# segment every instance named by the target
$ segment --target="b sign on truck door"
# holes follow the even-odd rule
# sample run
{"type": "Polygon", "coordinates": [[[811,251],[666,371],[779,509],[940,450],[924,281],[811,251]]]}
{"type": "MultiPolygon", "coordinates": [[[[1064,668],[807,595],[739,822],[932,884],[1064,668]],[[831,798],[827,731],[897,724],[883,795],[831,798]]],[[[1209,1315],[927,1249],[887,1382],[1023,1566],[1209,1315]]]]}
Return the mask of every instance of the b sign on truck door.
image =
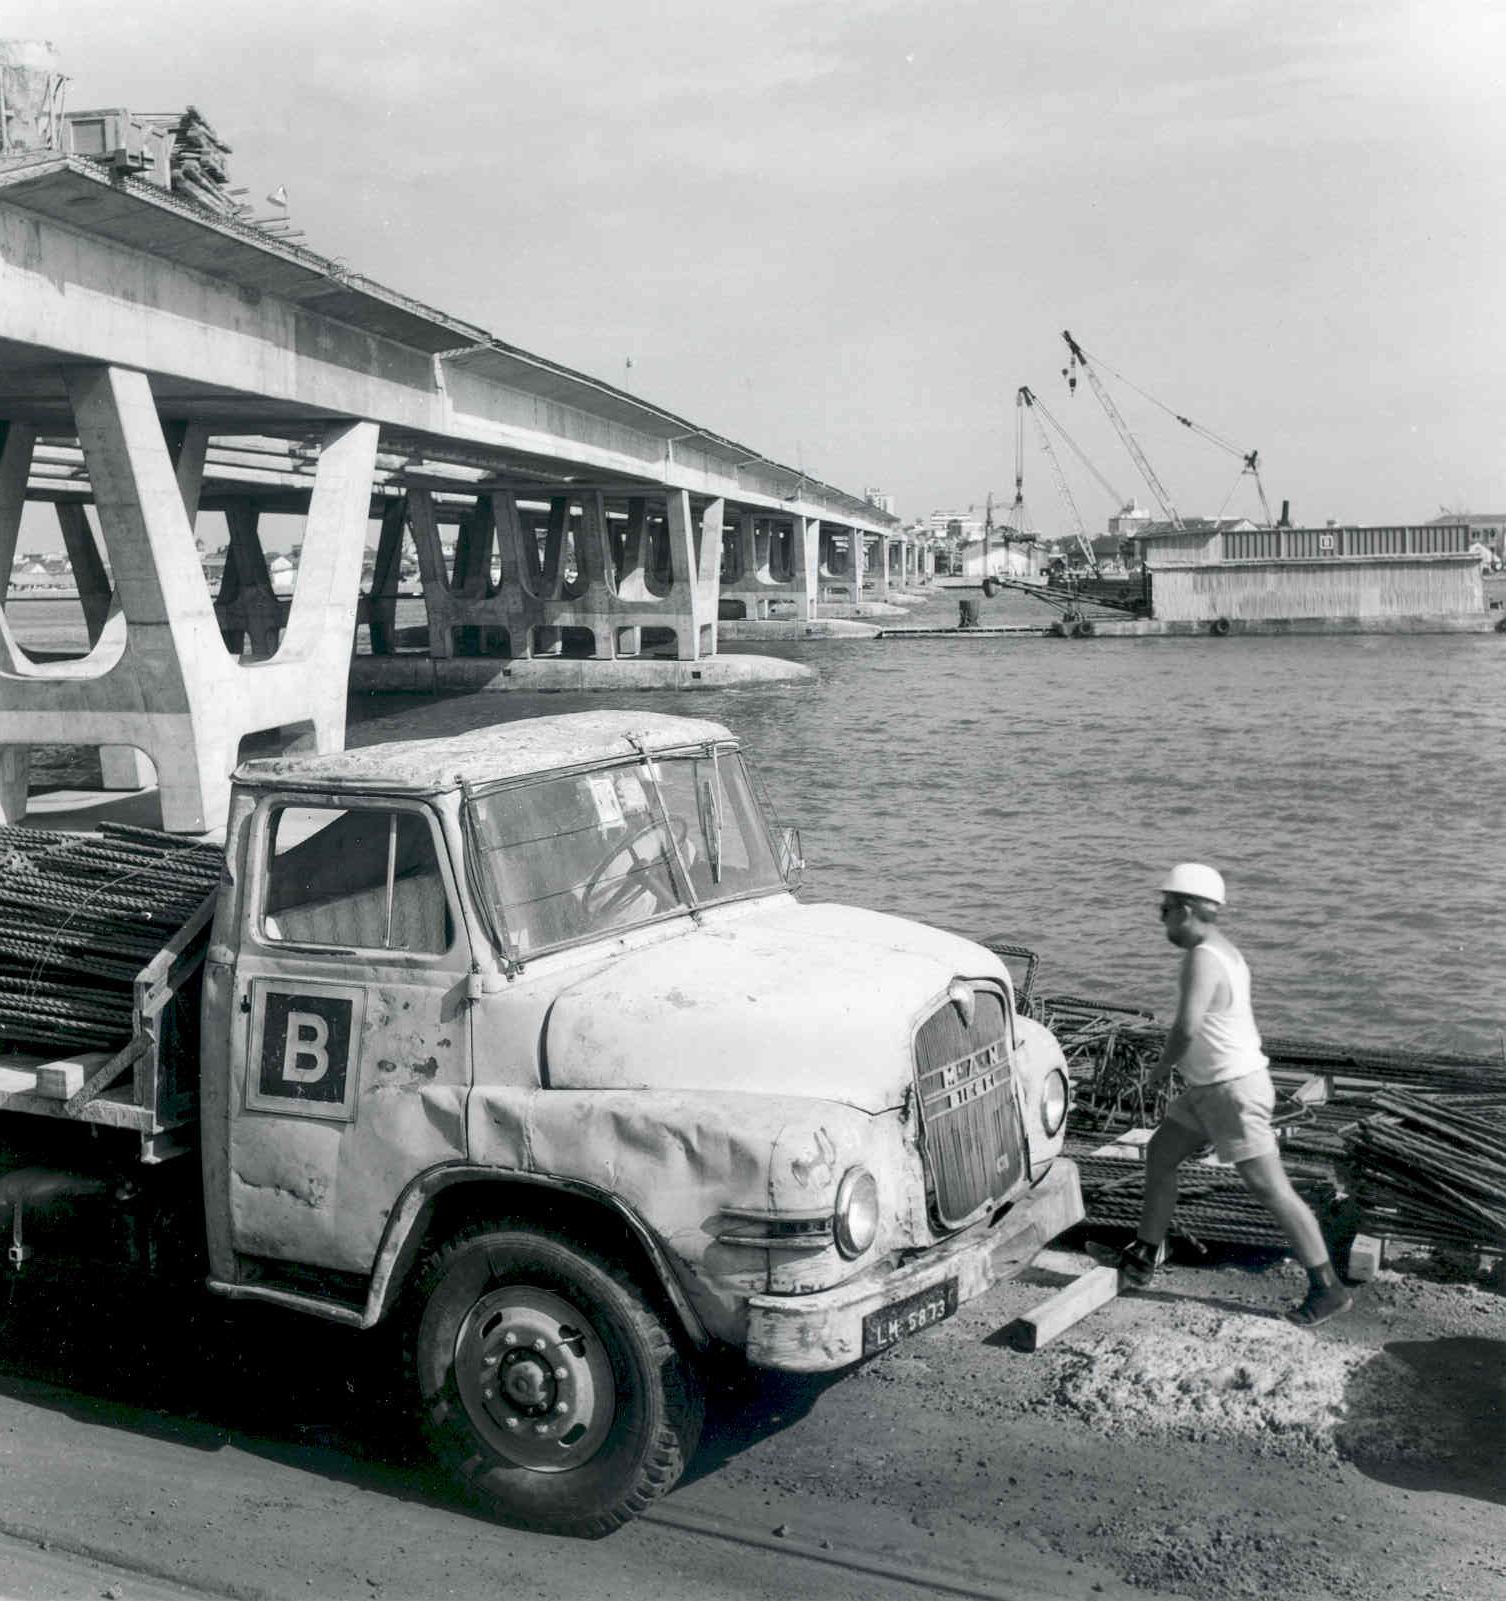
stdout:
{"type": "Polygon", "coordinates": [[[363,989],[300,980],[286,983],[259,979],[252,982],[252,1028],[246,1078],[246,1104],[249,1109],[345,1122],[353,1121],[364,1001],[363,989]]]}

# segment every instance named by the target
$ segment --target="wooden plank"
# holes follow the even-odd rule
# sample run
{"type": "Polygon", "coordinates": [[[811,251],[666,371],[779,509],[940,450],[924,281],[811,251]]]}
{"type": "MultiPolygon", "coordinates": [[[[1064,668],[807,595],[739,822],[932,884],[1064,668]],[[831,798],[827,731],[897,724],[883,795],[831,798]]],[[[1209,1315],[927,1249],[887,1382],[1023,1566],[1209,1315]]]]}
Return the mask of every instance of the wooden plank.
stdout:
{"type": "Polygon", "coordinates": [[[80,1090],[85,1080],[85,1069],[80,1062],[58,1061],[40,1066],[36,1073],[36,1093],[52,1098],[67,1101],[80,1090]]]}
{"type": "Polygon", "coordinates": [[[1017,1349],[1028,1352],[1038,1350],[1093,1311],[1117,1296],[1120,1288],[1119,1269],[1111,1266],[1100,1266],[1085,1273],[1010,1326],[1010,1342],[1017,1349]]]}

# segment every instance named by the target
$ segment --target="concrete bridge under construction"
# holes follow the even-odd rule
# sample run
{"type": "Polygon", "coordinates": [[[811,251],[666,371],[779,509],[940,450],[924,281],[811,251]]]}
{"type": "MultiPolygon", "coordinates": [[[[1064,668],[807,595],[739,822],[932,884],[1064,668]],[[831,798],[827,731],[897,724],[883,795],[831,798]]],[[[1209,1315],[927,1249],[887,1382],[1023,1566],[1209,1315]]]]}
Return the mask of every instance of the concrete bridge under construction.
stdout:
{"type": "Polygon", "coordinates": [[[929,553],[907,540],[888,513],[622,391],[499,341],[291,243],[78,154],[43,149],[0,158],[0,598],[9,595],[24,507],[52,502],[83,604],[90,649],[68,660],[27,655],[0,611],[0,820],[25,812],[29,744],[98,745],[106,787],[138,788],[157,774],[165,828],[198,832],[220,823],[241,739],[269,727],[310,729],[320,751],[343,745],[347,683],[427,688],[496,682],[630,688],[726,683],[799,668],[716,652],[719,608],[752,619],[818,619],[823,604],[852,606],[923,578],[929,553]],[[273,592],[258,521],[271,513],[303,518],[301,558],[291,598],[273,592]],[[220,590],[212,595],[195,546],[195,518],[208,510],[224,514],[230,546],[220,590]],[[398,629],[399,577],[407,548],[416,558],[428,630],[398,629]]]}

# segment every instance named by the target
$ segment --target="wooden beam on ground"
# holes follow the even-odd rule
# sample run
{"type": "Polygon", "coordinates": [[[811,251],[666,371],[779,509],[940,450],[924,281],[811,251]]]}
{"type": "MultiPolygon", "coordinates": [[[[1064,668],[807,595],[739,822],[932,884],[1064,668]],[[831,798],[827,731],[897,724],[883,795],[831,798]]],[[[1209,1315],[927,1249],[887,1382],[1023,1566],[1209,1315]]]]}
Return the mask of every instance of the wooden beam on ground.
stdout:
{"type": "Polygon", "coordinates": [[[1087,1271],[1030,1312],[1023,1315],[1010,1326],[1010,1342],[1017,1349],[1028,1352],[1038,1350],[1097,1308],[1116,1297],[1120,1290],[1119,1269],[1111,1266],[1100,1266],[1087,1271]]]}
{"type": "Polygon", "coordinates": [[[1386,1241],[1382,1238],[1364,1234],[1357,1234],[1351,1243],[1348,1255],[1346,1277],[1353,1283],[1364,1283],[1373,1280],[1384,1264],[1386,1241]]]}

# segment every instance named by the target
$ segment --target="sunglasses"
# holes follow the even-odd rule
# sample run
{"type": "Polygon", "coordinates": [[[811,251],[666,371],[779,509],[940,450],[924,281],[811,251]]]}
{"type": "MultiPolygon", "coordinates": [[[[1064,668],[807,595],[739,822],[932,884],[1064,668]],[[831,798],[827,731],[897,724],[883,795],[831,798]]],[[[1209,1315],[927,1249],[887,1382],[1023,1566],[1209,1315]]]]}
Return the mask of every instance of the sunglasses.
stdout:
{"type": "Polygon", "coordinates": [[[1159,916],[1161,920],[1165,920],[1174,913],[1186,912],[1189,908],[1186,902],[1179,901],[1173,902],[1163,902],[1159,908],[1159,916]]]}

